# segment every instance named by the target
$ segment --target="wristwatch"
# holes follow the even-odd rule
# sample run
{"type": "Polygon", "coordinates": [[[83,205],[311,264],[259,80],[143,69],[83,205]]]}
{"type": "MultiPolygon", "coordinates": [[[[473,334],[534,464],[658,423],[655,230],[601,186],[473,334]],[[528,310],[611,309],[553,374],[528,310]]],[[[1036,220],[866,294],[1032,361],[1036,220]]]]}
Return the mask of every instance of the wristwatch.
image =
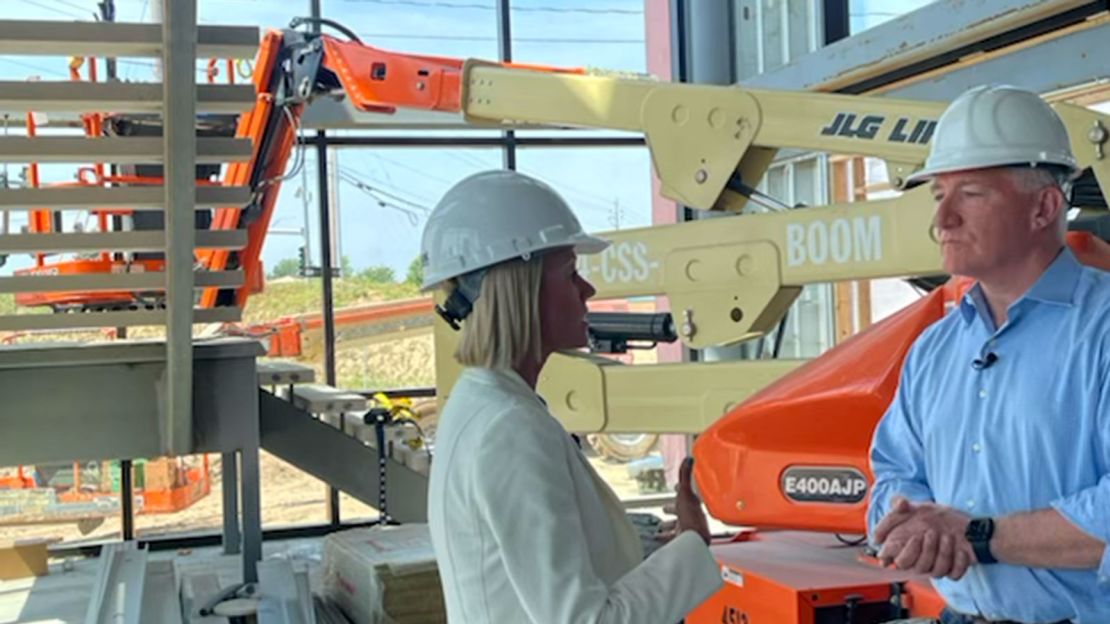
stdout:
{"type": "Polygon", "coordinates": [[[965,537],[970,542],[979,564],[993,564],[998,562],[990,552],[990,541],[993,536],[995,526],[993,518],[986,517],[984,518],[975,518],[970,521],[965,531],[965,537]]]}

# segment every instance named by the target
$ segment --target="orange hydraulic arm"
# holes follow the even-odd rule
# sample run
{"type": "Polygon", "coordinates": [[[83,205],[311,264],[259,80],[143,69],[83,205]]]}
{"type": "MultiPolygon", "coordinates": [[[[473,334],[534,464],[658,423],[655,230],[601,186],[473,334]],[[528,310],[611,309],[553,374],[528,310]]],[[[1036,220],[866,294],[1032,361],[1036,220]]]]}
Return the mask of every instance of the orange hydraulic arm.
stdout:
{"type": "MultiPolygon", "coordinates": [[[[310,35],[290,30],[268,32],[260,48],[253,79],[258,99],[253,110],[241,117],[235,136],[253,139],[254,153],[250,161],[232,164],[225,178],[224,185],[252,187],[256,194],[250,206],[218,209],[212,224],[212,229],[248,229],[248,245],[242,251],[208,250],[199,253],[202,265],[212,272],[241,266],[245,274],[245,287],[222,293],[213,287],[202,294],[200,306],[245,305],[251,286],[261,280],[260,254],[289,157],[295,148],[297,127],[305,105],[313,97],[340,91],[361,111],[391,114],[401,107],[458,113],[461,108],[463,61],[452,58],[391,53],[354,41],[343,41],[327,35],[310,35]]],[[[580,69],[567,70],[506,63],[504,66],[549,71],[583,73],[580,69]]]]}

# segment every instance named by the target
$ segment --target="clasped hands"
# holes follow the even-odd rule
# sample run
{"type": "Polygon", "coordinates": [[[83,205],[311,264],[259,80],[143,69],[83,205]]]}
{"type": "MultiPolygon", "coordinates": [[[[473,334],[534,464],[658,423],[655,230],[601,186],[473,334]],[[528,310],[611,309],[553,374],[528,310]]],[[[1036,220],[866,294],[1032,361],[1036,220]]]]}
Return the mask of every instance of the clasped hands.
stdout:
{"type": "Polygon", "coordinates": [[[977,562],[974,551],[964,534],[971,519],[968,515],[955,509],[933,503],[913,503],[902,497],[895,497],[891,508],[876,527],[874,533],[875,542],[882,545],[878,557],[884,568],[893,565],[899,569],[929,575],[935,578],[946,577],[957,581],[964,575],[969,567],[977,562]]]}

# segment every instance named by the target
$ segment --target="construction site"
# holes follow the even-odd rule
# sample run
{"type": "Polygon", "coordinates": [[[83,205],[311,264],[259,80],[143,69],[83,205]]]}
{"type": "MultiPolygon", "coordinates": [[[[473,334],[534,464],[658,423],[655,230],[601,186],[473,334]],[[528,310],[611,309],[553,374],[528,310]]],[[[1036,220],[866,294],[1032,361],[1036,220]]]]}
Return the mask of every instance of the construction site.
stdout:
{"type": "MultiPolygon", "coordinates": [[[[429,526],[429,490],[440,418],[463,371],[452,291],[427,287],[428,255],[420,237],[449,186],[482,170],[518,170],[550,185],[606,249],[577,257],[577,275],[591,284],[586,347],[547,354],[533,391],[572,438],[589,468],[615,495],[646,556],[665,548],[686,482],[680,466],[687,456],[720,587],[684,616],[688,624],[840,624],[1027,621],[983,608],[966,620],[939,620],[956,606],[936,575],[892,565],[869,540],[868,508],[878,480],[871,457],[876,428],[892,404],[911,345],[969,296],[976,281],[946,270],[938,234],[936,185],[909,183],[926,171],[942,114],[968,88],[1002,83],[1037,94],[1063,124],[1078,173],[1067,181],[1067,248],[1083,266],[1110,271],[1110,222],[1102,182],[1109,184],[1110,4],[1079,1],[658,0],[445,2],[366,0],[15,0],[0,20],[0,378],[0,622],[428,624],[459,620],[429,526]]],[[[535,622],[631,621],[582,615],[570,620],[532,616],[535,622]]],[[[1076,611],[1053,621],[1101,622],[1076,611]]],[[[973,360],[976,374],[995,361],[973,360]]]]}

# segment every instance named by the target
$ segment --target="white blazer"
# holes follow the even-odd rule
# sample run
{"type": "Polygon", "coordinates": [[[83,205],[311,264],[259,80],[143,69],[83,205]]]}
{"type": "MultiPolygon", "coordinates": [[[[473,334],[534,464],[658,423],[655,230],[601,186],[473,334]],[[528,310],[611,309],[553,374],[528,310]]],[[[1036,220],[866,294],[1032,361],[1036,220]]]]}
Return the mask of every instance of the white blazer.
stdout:
{"type": "Polygon", "coordinates": [[[647,623],[674,624],[721,587],[720,569],[698,535],[686,531],[644,561],[640,541],[617,498],[582,455],[572,439],[529,386],[514,371],[467,368],[460,376],[439,420],[429,487],[429,525],[446,601],[448,620],[454,624],[496,624],[647,623]]]}

